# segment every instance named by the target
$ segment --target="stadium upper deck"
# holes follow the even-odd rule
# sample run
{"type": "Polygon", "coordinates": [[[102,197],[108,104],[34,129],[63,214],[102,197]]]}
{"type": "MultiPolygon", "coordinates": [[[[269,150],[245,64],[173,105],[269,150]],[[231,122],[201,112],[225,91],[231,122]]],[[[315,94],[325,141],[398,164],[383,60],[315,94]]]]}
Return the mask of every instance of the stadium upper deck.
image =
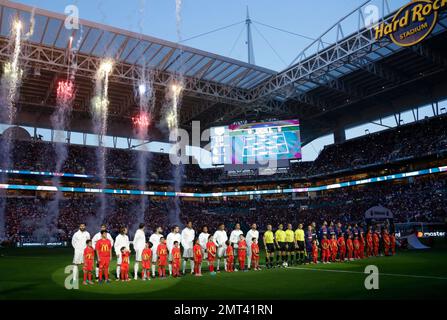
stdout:
{"type": "MultiPolygon", "coordinates": [[[[78,48],[76,56],[78,67],[76,78],[77,93],[70,128],[74,131],[89,132],[89,106],[93,89],[92,80],[102,57],[113,57],[116,62],[111,78],[109,135],[129,137],[133,134],[131,118],[136,112],[134,89],[142,68],[142,63],[156,71],[155,80],[160,98],[164,96],[164,89],[173,76],[180,73],[184,75],[185,95],[182,102],[181,123],[187,127],[191,120],[200,120],[202,128],[235,121],[275,117],[300,118],[302,125],[302,139],[305,144],[322,135],[335,132],[336,140],[343,140],[345,128],[394,114],[399,124],[400,112],[430,103],[437,109],[437,101],[447,98],[446,85],[447,50],[446,45],[447,13],[442,9],[432,32],[422,43],[409,47],[400,47],[386,37],[376,41],[374,29],[365,27],[360,21],[366,20],[362,8],[348,16],[359,15],[358,31],[344,37],[343,26],[346,17],[329,29],[328,34],[336,30],[337,39],[332,42],[319,38],[300,55],[296,64],[279,73],[239,61],[158,39],[82,20],[80,30],[68,30],[63,26],[66,16],[7,1],[0,0],[0,60],[4,61],[8,56],[9,26],[13,17],[19,17],[28,27],[34,11],[35,25],[33,35],[25,42],[21,58],[26,68],[27,74],[20,90],[18,124],[51,128],[49,119],[55,102],[55,83],[67,71],[70,37],[78,48]]],[[[391,21],[397,12],[384,16],[383,21],[391,21]]],[[[160,138],[155,131],[151,137],[160,138]]],[[[159,105],[164,99],[157,99],[159,105]]]]}

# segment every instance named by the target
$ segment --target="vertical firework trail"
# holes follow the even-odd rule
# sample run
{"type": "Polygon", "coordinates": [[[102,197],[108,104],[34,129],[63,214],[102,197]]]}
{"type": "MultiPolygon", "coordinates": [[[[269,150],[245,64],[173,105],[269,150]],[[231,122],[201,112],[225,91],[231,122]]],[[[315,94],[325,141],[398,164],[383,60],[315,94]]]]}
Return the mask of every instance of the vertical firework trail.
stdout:
{"type": "MultiPolygon", "coordinates": [[[[60,174],[63,170],[63,166],[68,156],[68,147],[65,138],[65,132],[72,108],[72,103],[75,96],[75,89],[74,84],[77,65],[76,64],[76,52],[72,47],[74,38],[70,37],[69,48],[69,56],[67,76],[66,80],[60,80],[57,85],[57,93],[56,98],[57,106],[55,111],[51,117],[51,121],[55,134],[53,144],[56,155],[56,163],[55,172],[60,174]]],[[[50,201],[46,209],[46,214],[44,219],[40,220],[34,233],[35,238],[42,242],[53,241],[57,240],[57,237],[60,232],[58,228],[59,206],[62,196],[62,192],[56,191],[53,201],[50,201]]],[[[60,188],[60,175],[55,175],[52,179],[53,186],[60,188]]]]}
{"type": "MultiPolygon", "coordinates": [[[[93,130],[98,139],[98,147],[96,148],[97,166],[97,172],[100,179],[101,189],[106,188],[106,149],[104,145],[105,139],[107,132],[108,108],[109,104],[108,96],[109,78],[113,68],[113,60],[107,59],[101,63],[99,68],[97,71],[95,79],[95,95],[92,100],[91,105],[91,110],[93,118],[93,130]]],[[[99,225],[104,222],[106,215],[106,197],[104,193],[100,193],[100,207],[98,212],[92,222],[94,228],[99,228],[99,225]]]]}
{"type": "MultiPolygon", "coordinates": [[[[144,191],[146,188],[148,171],[150,171],[150,162],[151,158],[146,142],[148,139],[148,129],[151,123],[155,98],[153,83],[153,74],[146,71],[145,66],[142,69],[142,76],[138,83],[137,94],[136,92],[139,108],[139,113],[132,118],[138,140],[142,143],[141,149],[137,154],[137,168],[140,186],[144,191]]],[[[148,197],[142,196],[132,230],[136,230],[136,225],[144,221],[145,212],[148,207],[148,197]]]]}
{"type": "MultiPolygon", "coordinates": [[[[165,117],[169,131],[170,140],[175,143],[173,150],[179,151],[181,147],[178,139],[179,133],[178,134],[179,119],[178,114],[181,101],[181,95],[183,88],[183,84],[180,77],[180,80],[173,81],[168,87],[165,109],[166,109],[165,117]]],[[[181,161],[181,154],[178,153],[170,156],[172,167],[172,173],[174,181],[174,192],[180,192],[181,190],[183,175],[183,164],[181,161]],[[174,159],[177,161],[172,161],[174,159]]],[[[180,197],[173,197],[173,205],[169,207],[169,221],[170,225],[181,225],[180,214],[180,197]]]]}
{"type": "MultiPolygon", "coordinates": [[[[18,91],[23,75],[23,71],[20,67],[19,57],[20,57],[23,26],[19,20],[15,20],[12,24],[11,34],[9,46],[13,49],[10,57],[3,67],[3,74],[1,79],[0,102],[0,121],[10,126],[14,123],[16,115],[16,109],[15,105],[18,95],[18,91]]],[[[11,169],[11,152],[13,145],[12,134],[3,134],[0,143],[0,167],[4,169],[11,169]]],[[[0,240],[6,238],[6,218],[5,214],[6,204],[6,193],[0,194],[0,240]]],[[[0,176],[0,183],[7,183],[7,175],[2,173],[0,176]]]]}

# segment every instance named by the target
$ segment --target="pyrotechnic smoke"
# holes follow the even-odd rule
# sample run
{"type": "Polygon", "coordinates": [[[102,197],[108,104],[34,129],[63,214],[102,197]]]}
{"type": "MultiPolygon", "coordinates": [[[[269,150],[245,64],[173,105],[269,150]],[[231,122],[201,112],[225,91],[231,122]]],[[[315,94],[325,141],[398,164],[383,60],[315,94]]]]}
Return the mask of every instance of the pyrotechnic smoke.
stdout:
{"type": "MultiPolygon", "coordinates": [[[[104,146],[104,141],[107,131],[108,109],[109,103],[108,96],[109,76],[113,68],[113,61],[109,59],[105,59],[101,64],[96,74],[95,81],[95,95],[92,100],[91,105],[91,110],[93,117],[93,130],[98,138],[98,148],[96,148],[97,166],[98,175],[101,182],[101,189],[106,188],[106,149],[104,146]]],[[[98,228],[105,218],[106,204],[106,198],[104,192],[99,195],[100,201],[100,206],[98,214],[93,222],[94,226],[98,228]]]]}
{"type": "MultiPolygon", "coordinates": [[[[153,110],[155,102],[155,97],[153,83],[153,74],[150,72],[146,72],[145,68],[143,67],[141,79],[139,80],[136,92],[136,96],[139,107],[139,114],[133,118],[133,120],[138,140],[143,143],[148,140],[148,131],[152,118],[153,110]]],[[[150,165],[150,154],[147,149],[147,145],[143,144],[139,152],[136,160],[140,186],[141,186],[143,190],[146,188],[148,170],[150,165]]],[[[148,207],[148,198],[143,196],[141,199],[135,220],[135,224],[132,229],[132,230],[136,228],[137,224],[143,222],[146,210],[148,207]]]]}
{"type": "Polygon", "coordinates": [[[176,28],[178,41],[180,44],[182,37],[181,31],[182,15],[182,11],[181,13],[182,7],[182,0],[176,0],[176,28]]]}
{"type": "MultiPolygon", "coordinates": [[[[15,20],[12,25],[10,41],[9,45],[12,49],[11,56],[5,64],[1,80],[0,101],[0,121],[11,126],[15,122],[16,112],[15,103],[18,96],[18,91],[23,75],[23,71],[20,67],[19,57],[20,57],[23,26],[19,20],[15,20]]],[[[1,139],[0,146],[0,166],[4,169],[11,169],[11,152],[13,145],[12,136],[4,134],[1,139]]],[[[5,212],[6,198],[4,194],[0,194],[0,240],[4,239],[6,236],[5,212]]],[[[0,183],[5,183],[7,180],[7,174],[0,174],[0,183]]]]}
{"type": "MultiPolygon", "coordinates": [[[[178,137],[179,116],[178,116],[181,103],[181,97],[183,89],[183,82],[180,76],[180,79],[172,80],[167,89],[166,98],[164,109],[164,116],[169,132],[170,137],[178,137]]],[[[172,163],[172,173],[174,181],[174,191],[179,192],[181,191],[183,176],[183,163],[176,160],[176,163],[172,163]]],[[[177,197],[173,198],[174,206],[169,208],[169,221],[171,225],[180,225],[180,199],[177,197]]],[[[179,151],[179,141],[176,139],[174,149],[179,151]]]]}

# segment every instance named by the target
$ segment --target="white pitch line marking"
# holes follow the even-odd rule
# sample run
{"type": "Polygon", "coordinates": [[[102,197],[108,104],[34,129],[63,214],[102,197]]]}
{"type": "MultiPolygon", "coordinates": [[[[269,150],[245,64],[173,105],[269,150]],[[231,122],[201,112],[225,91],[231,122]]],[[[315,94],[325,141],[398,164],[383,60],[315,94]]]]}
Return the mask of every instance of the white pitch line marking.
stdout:
{"type": "MultiPolygon", "coordinates": [[[[338,270],[326,269],[308,268],[292,267],[288,267],[288,269],[301,270],[314,271],[329,272],[338,273],[342,273],[361,274],[366,275],[369,273],[360,272],[360,271],[338,270]]],[[[430,276],[414,275],[401,274],[383,273],[379,272],[379,276],[393,276],[398,277],[419,278],[430,279],[441,280],[447,280],[447,277],[430,276]]]]}

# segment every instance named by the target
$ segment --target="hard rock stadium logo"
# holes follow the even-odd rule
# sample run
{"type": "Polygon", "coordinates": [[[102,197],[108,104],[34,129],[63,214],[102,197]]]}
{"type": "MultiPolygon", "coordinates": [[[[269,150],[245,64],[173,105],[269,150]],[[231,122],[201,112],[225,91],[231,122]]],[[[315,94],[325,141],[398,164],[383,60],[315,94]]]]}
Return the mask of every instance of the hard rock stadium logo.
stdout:
{"type": "Polygon", "coordinates": [[[401,8],[390,22],[384,22],[375,28],[375,37],[377,41],[388,36],[395,44],[403,47],[407,47],[415,45],[419,43],[429,36],[437,24],[439,16],[439,12],[447,8],[447,0],[413,0],[413,1],[401,8]]]}

